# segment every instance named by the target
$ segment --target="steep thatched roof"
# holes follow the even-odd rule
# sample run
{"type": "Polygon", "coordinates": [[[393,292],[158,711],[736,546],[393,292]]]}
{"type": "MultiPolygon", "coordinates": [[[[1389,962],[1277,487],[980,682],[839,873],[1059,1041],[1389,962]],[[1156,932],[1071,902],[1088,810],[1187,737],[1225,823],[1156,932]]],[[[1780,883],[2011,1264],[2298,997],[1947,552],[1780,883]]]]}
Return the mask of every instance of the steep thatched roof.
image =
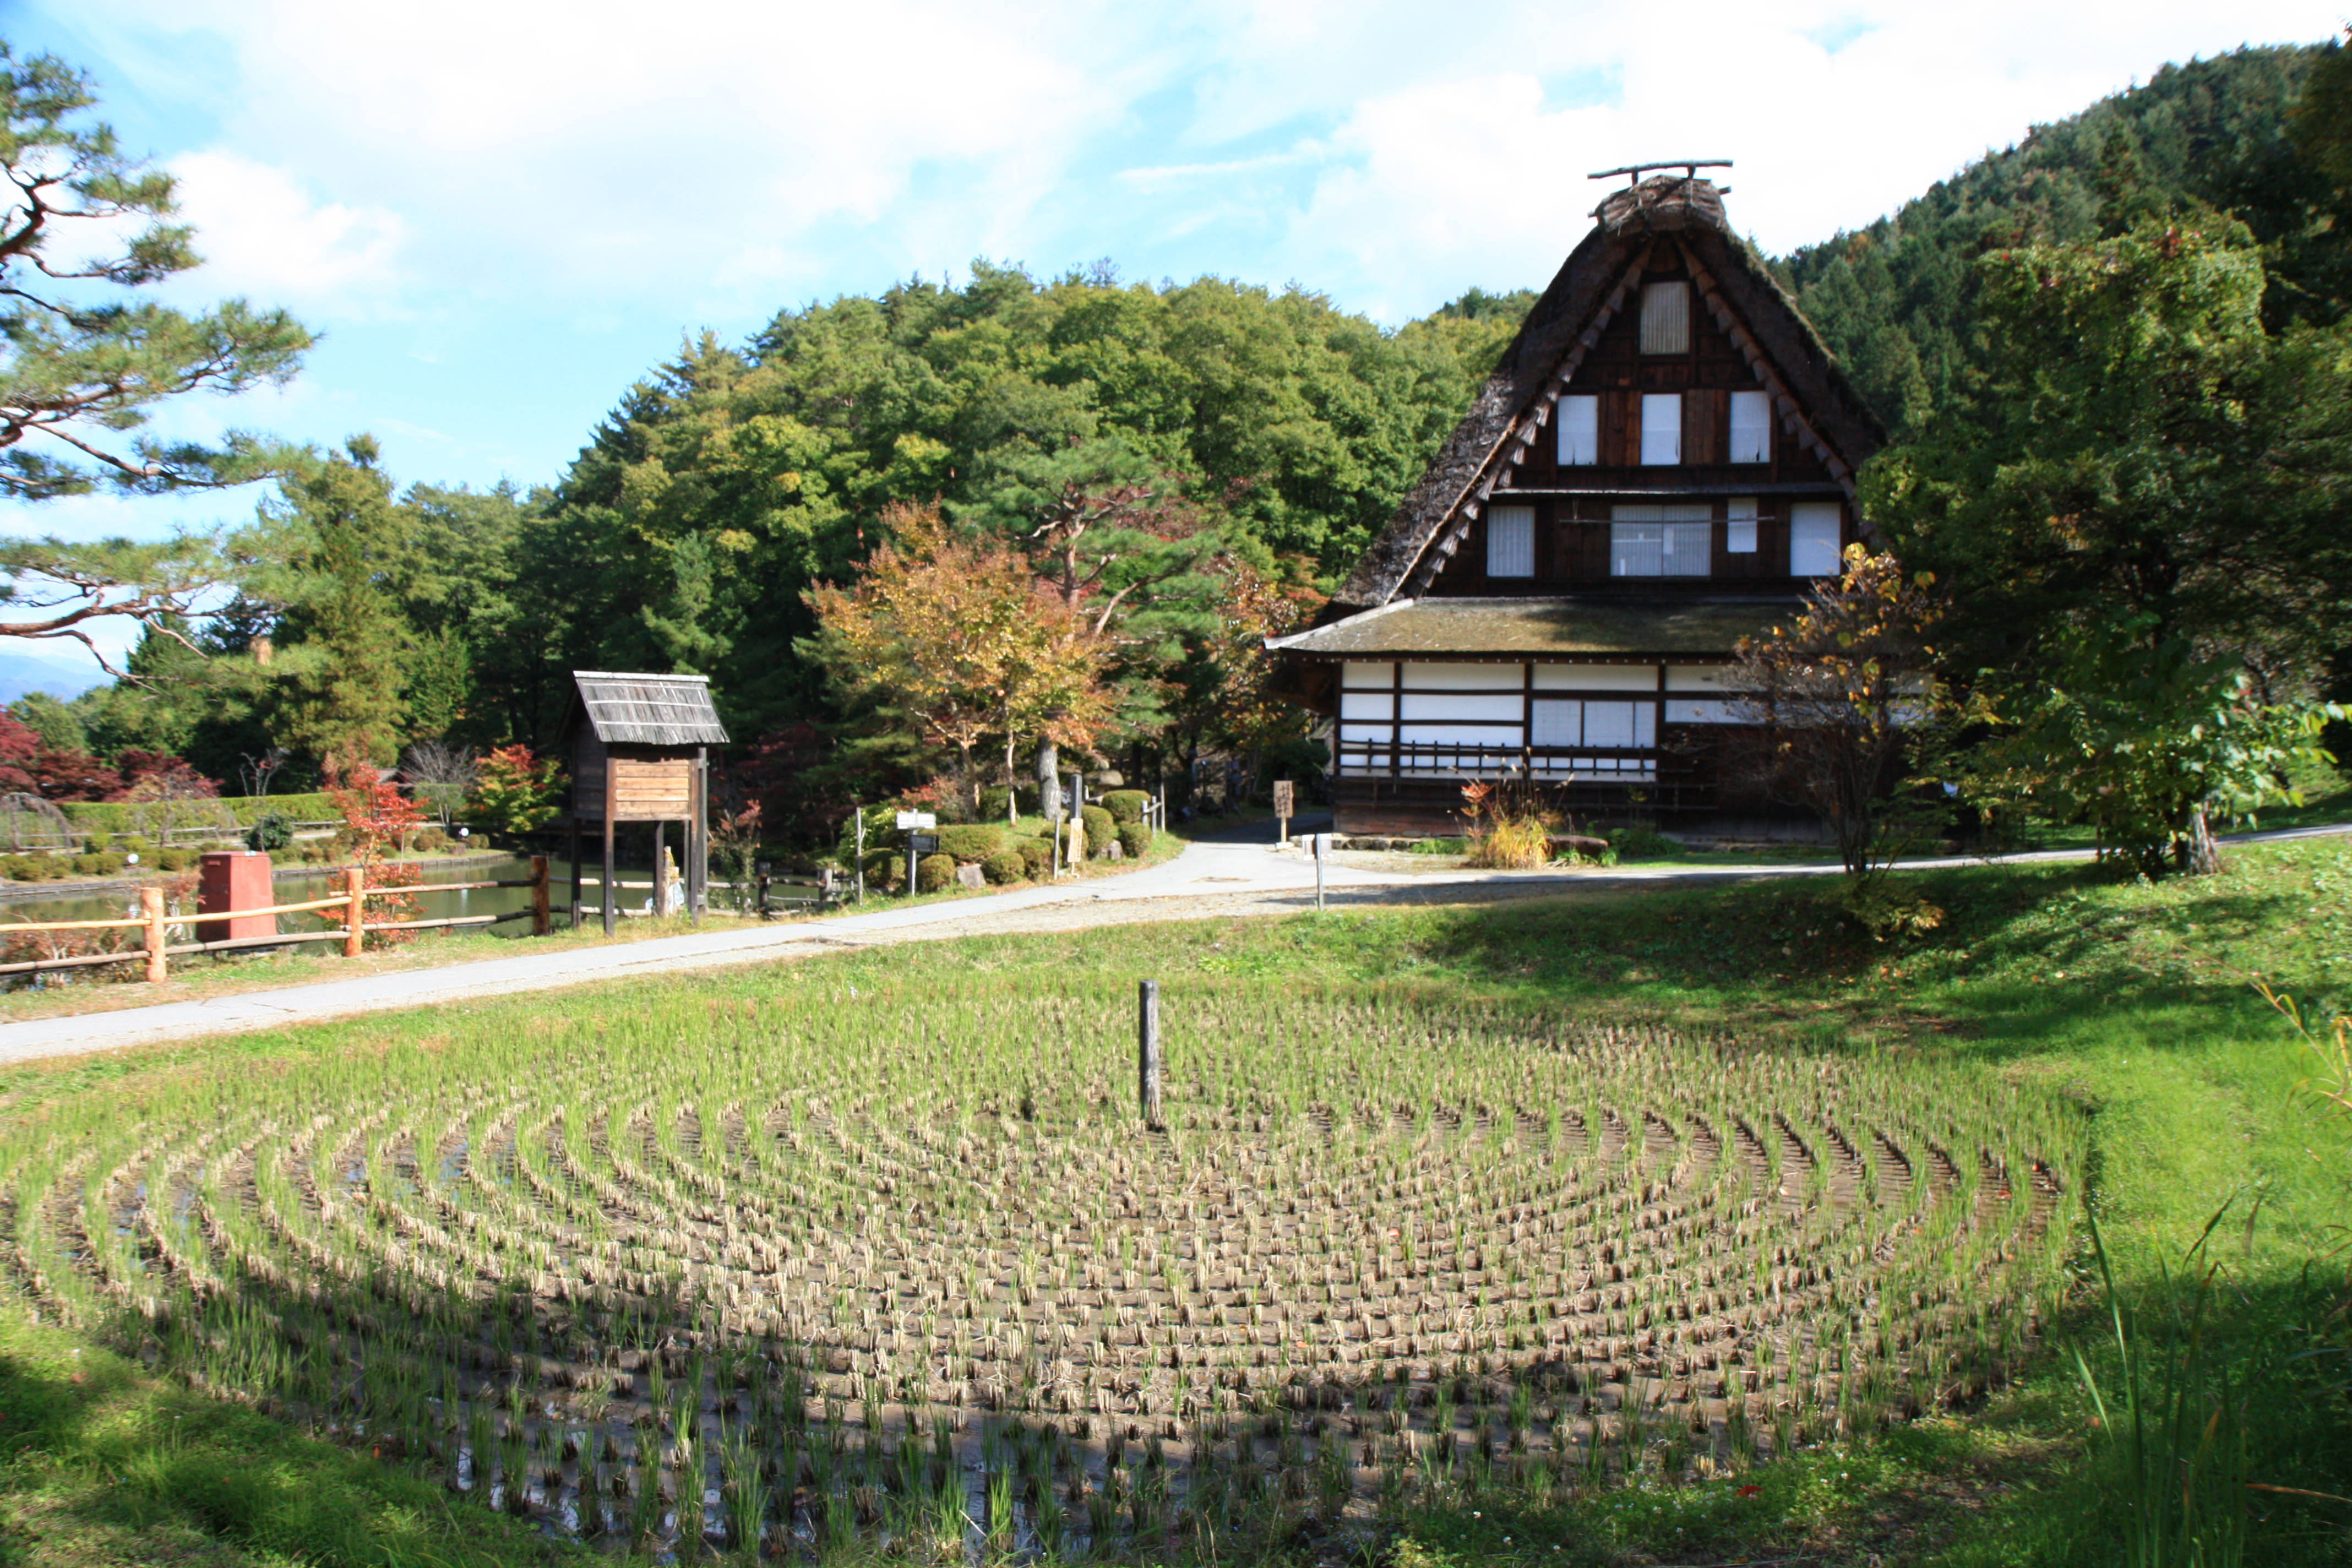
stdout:
{"type": "Polygon", "coordinates": [[[1728,228],[1716,185],[1703,177],[1661,175],[1612,194],[1595,211],[1596,226],[1569,257],[1475,398],[1471,407],[1382,535],[1366,552],[1334,597],[1339,613],[1423,593],[1450,546],[1446,536],[1465,531],[1491,491],[1532,447],[1565,385],[1615,314],[1636,291],[1644,265],[1664,247],[1689,268],[1700,301],[1746,356],[1761,386],[1771,392],[1785,429],[1851,491],[1853,471],[1885,442],[1884,432],[1759,256],[1728,228]]]}
{"type": "Polygon", "coordinates": [[[717,716],[705,676],[692,675],[574,671],[575,691],[574,721],[583,718],[598,740],[608,744],[691,746],[728,743],[729,737],[717,716]]]}
{"type": "Polygon", "coordinates": [[[1266,644],[1273,650],[1307,658],[1364,660],[1587,659],[1600,658],[1713,660],[1730,657],[1743,637],[1757,636],[1795,613],[1801,605],[1794,599],[1596,596],[1522,598],[1454,597],[1399,601],[1266,644]]]}

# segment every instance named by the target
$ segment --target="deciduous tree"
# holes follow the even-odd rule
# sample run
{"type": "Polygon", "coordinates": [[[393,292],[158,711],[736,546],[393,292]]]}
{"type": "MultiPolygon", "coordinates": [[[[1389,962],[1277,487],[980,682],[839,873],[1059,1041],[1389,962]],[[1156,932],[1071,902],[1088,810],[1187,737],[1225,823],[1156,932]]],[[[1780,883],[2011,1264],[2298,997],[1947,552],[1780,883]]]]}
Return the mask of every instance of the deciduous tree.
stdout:
{"type": "Polygon", "coordinates": [[[950,536],[935,507],[894,507],[884,515],[893,539],[877,546],[851,588],[818,587],[808,596],[822,630],[809,652],[828,663],[844,688],[914,727],[925,742],[957,752],[963,789],[976,810],[982,781],[972,763],[975,750],[992,733],[1003,742],[1008,785],[1019,745],[1043,737],[1063,745],[1085,743],[1108,717],[1111,703],[1097,666],[1103,649],[1088,617],[1037,582],[1026,559],[1009,549],[950,536]]]}
{"type": "Polygon", "coordinates": [[[1914,824],[1889,798],[1907,760],[1937,728],[1948,697],[1936,671],[1937,651],[1929,639],[1945,612],[1931,574],[1906,574],[1892,556],[1850,545],[1842,576],[1816,586],[1791,622],[1740,642],[1733,676],[1737,717],[1754,730],[1754,751],[1743,760],[1748,777],[1779,798],[1815,812],[1827,827],[1851,879],[1865,879],[1903,847],[1914,824]]]}

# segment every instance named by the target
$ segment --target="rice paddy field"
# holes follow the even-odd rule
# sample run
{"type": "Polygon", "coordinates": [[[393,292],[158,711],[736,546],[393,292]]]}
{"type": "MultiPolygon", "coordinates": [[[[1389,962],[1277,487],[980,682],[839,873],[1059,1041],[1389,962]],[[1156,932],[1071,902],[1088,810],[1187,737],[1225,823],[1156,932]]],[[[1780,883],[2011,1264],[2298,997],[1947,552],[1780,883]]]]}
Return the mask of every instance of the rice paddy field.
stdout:
{"type": "MultiPolygon", "coordinates": [[[[2268,1370],[2232,1428],[2247,1474],[2309,1496],[2346,1489],[2341,1374],[2316,1361],[2348,1171],[2300,1105],[2301,1048],[2245,985],[2256,968],[2320,1003],[2347,979],[2352,854],[2330,846],[2237,856],[2225,878],[2150,887],[2064,868],[1957,873],[1924,886],[1951,910],[1942,934],[1900,948],[1832,933],[1803,893],[1761,887],[966,942],[421,1013],[0,1080],[0,1539],[30,1562],[496,1562],[770,1555],[808,1560],[1479,1563],[2110,1562],[2114,1444],[2093,1426],[2075,1360],[2111,1386],[2084,1208],[2101,1215],[2125,1291],[2151,1310],[2213,1204],[2259,1196],[2230,1215],[2224,1324],[2268,1370]],[[1136,1114],[1135,977],[1160,975],[1169,1073],[1158,1128],[1136,1114]]],[[[2312,1500],[2238,1527],[2281,1550],[2207,1561],[2336,1562],[2327,1503],[2312,1500]]]]}
{"type": "Polygon", "coordinates": [[[1761,1051],[1496,1007],[1359,1002],[1231,984],[1177,990],[1167,1004],[1175,1068],[1159,1131],[1137,1121],[1128,1010],[1100,987],[1047,995],[914,990],[718,1006],[692,998],[268,1077],[226,1102],[215,1083],[67,1107],[4,1173],[17,1269],[37,1300],[87,1331],[120,1333],[201,1384],[415,1458],[471,1500],[584,1540],[746,1549],[871,1533],[919,1554],[961,1559],[975,1536],[1045,1549],[1150,1551],[1278,1496],[1331,1521],[1459,1484],[1528,1491],[1730,1472],[1979,1396],[2030,1350],[2061,1289],[2084,1126],[2067,1105],[1958,1069],[1927,1078],[1869,1062],[1761,1051]]]}

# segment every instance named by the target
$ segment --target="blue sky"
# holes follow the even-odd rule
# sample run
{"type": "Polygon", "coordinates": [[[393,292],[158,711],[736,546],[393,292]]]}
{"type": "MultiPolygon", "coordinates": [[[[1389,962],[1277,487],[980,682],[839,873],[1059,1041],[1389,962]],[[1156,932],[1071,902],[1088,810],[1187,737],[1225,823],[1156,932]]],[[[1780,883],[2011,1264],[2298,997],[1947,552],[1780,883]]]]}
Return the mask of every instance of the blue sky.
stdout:
{"type": "MultiPolygon", "coordinates": [[[[282,392],[173,412],[167,430],[244,424],[320,443],[372,431],[404,481],[552,480],[629,383],[700,329],[740,339],[784,306],[963,271],[977,255],[1053,272],[1109,258],[1129,279],[1221,275],[1310,288],[1393,325],[1470,289],[1541,284],[1581,232],[1598,192],[1587,171],[1655,156],[1730,156],[1734,220],[1776,251],[1868,221],[1983,151],[2190,55],[2329,35],[2336,11],[2297,0],[2131,4],[1501,4],[1479,7],[1328,3],[1148,7],[1106,4],[616,5],[414,0],[400,6],[277,0],[0,0],[0,30],[20,52],[54,51],[92,71],[124,142],[176,172],[208,266],[172,286],[190,304],[236,293],[289,307],[324,336],[302,377],[282,392]]],[[[77,500],[7,515],[7,531],[142,534],[249,512],[253,497],[77,500]]]]}

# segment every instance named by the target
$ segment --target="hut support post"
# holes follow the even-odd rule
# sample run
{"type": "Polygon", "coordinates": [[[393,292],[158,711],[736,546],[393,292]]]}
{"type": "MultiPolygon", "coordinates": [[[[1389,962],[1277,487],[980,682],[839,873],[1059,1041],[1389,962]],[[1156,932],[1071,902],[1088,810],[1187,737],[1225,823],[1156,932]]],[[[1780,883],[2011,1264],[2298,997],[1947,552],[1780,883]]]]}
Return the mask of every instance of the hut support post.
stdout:
{"type": "Polygon", "coordinates": [[[570,926],[576,931],[580,923],[582,911],[582,838],[578,816],[575,809],[570,816],[568,852],[571,870],[570,910],[570,926]]]}
{"type": "Polygon", "coordinates": [[[602,915],[604,932],[609,937],[614,933],[616,926],[616,904],[614,837],[615,830],[614,792],[612,785],[612,763],[608,757],[603,804],[603,834],[602,855],[603,878],[602,915]]]}
{"type": "Polygon", "coordinates": [[[707,748],[697,748],[694,779],[694,818],[688,827],[688,910],[693,922],[698,925],[708,902],[709,825],[709,797],[707,748]]]}
{"type": "Polygon", "coordinates": [[[670,893],[665,860],[667,823],[657,820],[651,824],[652,834],[653,889],[652,911],[656,917],[667,916],[670,911],[668,901],[670,893]]]}
{"type": "Polygon", "coordinates": [[[531,857],[531,894],[532,935],[541,937],[549,935],[551,930],[551,917],[550,904],[550,871],[548,857],[542,855],[531,857]]]}

